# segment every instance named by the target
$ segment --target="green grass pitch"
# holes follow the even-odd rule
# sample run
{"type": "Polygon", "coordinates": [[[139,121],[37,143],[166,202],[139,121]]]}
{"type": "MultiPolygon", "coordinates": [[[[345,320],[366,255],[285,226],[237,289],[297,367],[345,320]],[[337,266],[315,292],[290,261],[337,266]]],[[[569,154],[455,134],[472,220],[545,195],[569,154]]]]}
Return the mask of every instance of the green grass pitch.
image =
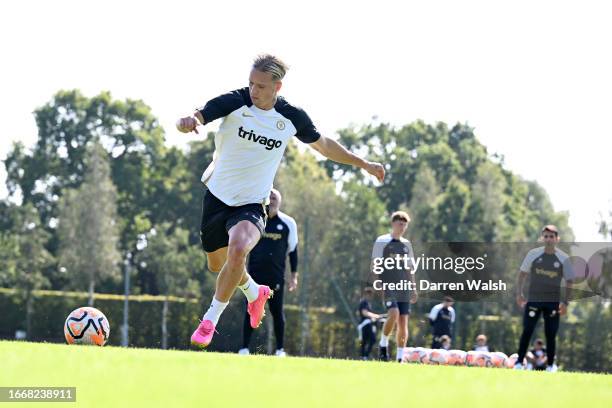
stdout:
{"type": "MultiPolygon", "coordinates": [[[[53,403],[52,406],[115,407],[267,407],[386,406],[435,407],[439,406],[494,407],[608,407],[612,407],[612,376],[582,373],[521,372],[503,369],[431,366],[309,358],[281,358],[262,356],[242,356],[218,353],[84,346],[0,341],[0,386],[77,386],[77,403],[53,403]]],[[[0,403],[0,408],[11,405],[42,407],[49,403],[0,403]]]]}

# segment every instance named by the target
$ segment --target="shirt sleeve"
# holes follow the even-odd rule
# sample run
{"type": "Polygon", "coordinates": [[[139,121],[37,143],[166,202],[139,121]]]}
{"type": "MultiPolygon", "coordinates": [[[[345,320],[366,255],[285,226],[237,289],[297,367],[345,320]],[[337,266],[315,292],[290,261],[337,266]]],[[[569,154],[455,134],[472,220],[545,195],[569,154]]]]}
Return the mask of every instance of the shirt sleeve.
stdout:
{"type": "Polygon", "coordinates": [[[450,311],[451,323],[454,323],[455,321],[456,314],[454,308],[450,307],[450,311]]]}
{"type": "Polygon", "coordinates": [[[295,126],[297,130],[296,135],[297,138],[304,143],[312,143],[317,141],[321,136],[310,118],[305,111],[301,111],[302,116],[301,123],[297,124],[302,126],[300,127],[295,126]]]}
{"type": "Polygon", "coordinates": [[[276,108],[279,113],[291,121],[296,130],[295,136],[301,141],[305,143],[312,143],[317,141],[321,136],[307,113],[302,109],[292,105],[283,99],[281,103],[278,104],[276,108]]]}
{"type": "Polygon", "coordinates": [[[251,103],[247,88],[243,88],[241,89],[235,90],[217,97],[208,101],[203,107],[197,109],[202,115],[206,124],[223,117],[227,116],[232,112],[244,105],[250,105],[251,103]]]}
{"type": "Polygon", "coordinates": [[[294,219],[293,218],[289,218],[288,217],[287,222],[289,228],[288,241],[288,248],[289,252],[293,252],[297,247],[298,243],[298,236],[297,225],[294,219]]]}
{"type": "Polygon", "coordinates": [[[291,272],[294,273],[297,271],[298,263],[298,250],[297,245],[294,250],[289,253],[290,264],[291,272]]]}
{"type": "Polygon", "coordinates": [[[429,319],[434,322],[437,318],[438,314],[442,307],[442,305],[438,304],[432,308],[429,315],[429,319]]]}
{"type": "Polygon", "coordinates": [[[522,263],[519,270],[525,273],[530,273],[532,264],[538,255],[538,249],[531,249],[527,254],[522,263]]]}
{"type": "Polygon", "coordinates": [[[561,263],[563,272],[563,276],[566,281],[569,280],[574,280],[575,278],[575,272],[572,264],[569,259],[569,256],[565,253],[563,251],[557,250],[557,254],[556,254],[559,259],[561,263]]]}
{"type": "Polygon", "coordinates": [[[365,317],[362,312],[364,309],[368,310],[368,305],[366,300],[362,300],[364,301],[361,301],[358,308],[360,316],[364,316],[365,317]]]}
{"type": "Polygon", "coordinates": [[[374,244],[373,246],[372,253],[371,258],[372,256],[372,260],[376,258],[382,258],[383,256],[384,243],[381,240],[377,239],[374,244]]]}

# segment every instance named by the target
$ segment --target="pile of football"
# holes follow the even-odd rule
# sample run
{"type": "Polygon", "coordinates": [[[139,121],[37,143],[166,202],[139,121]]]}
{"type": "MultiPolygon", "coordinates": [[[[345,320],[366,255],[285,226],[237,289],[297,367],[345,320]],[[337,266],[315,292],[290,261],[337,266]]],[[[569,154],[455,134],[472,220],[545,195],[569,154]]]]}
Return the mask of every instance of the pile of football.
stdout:
{"type": "Polygon", "coordinates": [[[402,360],[403,363],[414,363],[438,365],[457,365],[477,367],[513,368],[517,360],[518,356],[516,353],[508,356],[502,352],[488,352],[455,350],[435,349],[431,349],[419,347],[405,347],[402,360]]]}

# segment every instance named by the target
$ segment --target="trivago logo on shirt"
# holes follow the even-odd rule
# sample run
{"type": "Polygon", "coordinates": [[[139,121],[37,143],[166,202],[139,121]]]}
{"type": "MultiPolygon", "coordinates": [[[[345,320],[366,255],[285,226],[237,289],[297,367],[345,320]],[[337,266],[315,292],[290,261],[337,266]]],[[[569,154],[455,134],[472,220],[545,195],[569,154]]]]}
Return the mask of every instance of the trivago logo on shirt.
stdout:
{"type": "Polygon", "coordinates": [[[262,135],[256,135],[253,130],[245,131],[241,125],[238,130],[238,136],[244,139],[247,139],[252,142],[261,144],[266,146],[266,150],[271,150],[274,148],[278,148],[282,145],[282,141],[270,138],[269,139],[262,135]]]}

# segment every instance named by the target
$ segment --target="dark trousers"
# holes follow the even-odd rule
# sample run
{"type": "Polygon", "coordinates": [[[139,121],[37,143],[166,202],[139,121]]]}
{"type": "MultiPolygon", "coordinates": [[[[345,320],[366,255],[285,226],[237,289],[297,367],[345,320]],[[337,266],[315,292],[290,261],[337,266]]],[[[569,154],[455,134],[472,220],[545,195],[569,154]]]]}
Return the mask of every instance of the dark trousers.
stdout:
{"type": "Polygon", "coordinates": [[[559,326],[560,317],[558,311],[558,303],[554,302],[538,303],[534,303],[528,302],[525,306],[523,321],[523,331],[520,340],[518,354],[518,362],[522,363],[527,352],[532,335],[541,313],[544,319],[546,343],[547,361],[547,365],[553,365],[556,351],[556,337],[559,326]]]}
{"type": "Polygon", "coordinates": [[[376,336],[372,322],[362,327],[361,332],[362,333],[361,348],[360,350],[362,358],[369,358],[372,349],[376,341],[376,336]]]}
{"type": "MultiPolygon", "coordinates": [[[[284,339],[285,317],[283,309],[283,300],[284,282],[277,285],[269,285],[274,291],[273,297],[267,301],[268,306],[273,319],[276,342],[276,350],[284,348],[284,339]]],[[[243,326],[243,348],[248,348],[251,340],[253,329],[250,325],[250,320],[249,315],[246,309],[246,298],[245,300],[245,316],[243,326]]]]}

